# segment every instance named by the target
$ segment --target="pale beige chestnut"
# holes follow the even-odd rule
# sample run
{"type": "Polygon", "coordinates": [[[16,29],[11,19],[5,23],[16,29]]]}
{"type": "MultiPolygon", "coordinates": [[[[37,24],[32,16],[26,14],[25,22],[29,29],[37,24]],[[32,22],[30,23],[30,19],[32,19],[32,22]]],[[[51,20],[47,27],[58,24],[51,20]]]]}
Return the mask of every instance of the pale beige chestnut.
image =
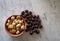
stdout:
{"type": "Polygon", "coordinates": [[[9,26],[9,23],[6,23],[7,26],[9,26]]]}
{"type": "Polygon", "coordinates": [[[23,24],[23,20],[21,20],[22,22],[23,24]]]}
{"type": "Polygon", "coordinates": [[[10,24],[8,27],[10,29],[14,28],[12,27],[14,26],[10,24]]]}
{"type": "Polygon", "coordinates": [[[17,29],[16,34],[19,34],[21,32],[18,30],[17,29]]]}
{"type": "Polygon", "coordinates": [[[10,20],[6,20],[8,21],[9,24],[10,22],[10,20]]]}
{"type": "Polygon", "coordinates": [[[13,22],[12,25],[15,26],[17,24],[13,22]]]}
{"type": "Polygon", "coordinates": [[[18,23],[22,22],[20,21],[22,20],[18,20],[18,23]]]}
{"type": "Polygon", "coordinates": [[[16,30],[19,30],[19,28],[16,28],[16,30]]]}
{"type": "Polygon", "coordinates": [[[17,24],[16,27],[21,27],[21,24],[17,24]]]}
{"type": "Polygon", "coordinates": [[[23,23],[23,20],[18,20],[19,23],[23,23]]]}
{"type": "Polygon", "coordinates": [[[16,18],[13,16],[12,15],[11,20],[14,20],[16,18]]]}
{"type": "Polygon", "coordinates": [[[17,24],[18,22],[18,20],[16,18],[13,22],[17,24]]]}
{"type": "Polygon", "coordinates": [[[24,25],[22,25],[21,28],[22,29],[24,30],[24,25]]]}
{"type": "Polygon", "coordinates": [[[16,29],[13,29],[9,31],[12,33],[16,33],[16,29]]]}
{"type": "Polygon", "coordinates": [[[22,17],[18,16],[17,15],[16,19],[20,19],[22,17]]]}

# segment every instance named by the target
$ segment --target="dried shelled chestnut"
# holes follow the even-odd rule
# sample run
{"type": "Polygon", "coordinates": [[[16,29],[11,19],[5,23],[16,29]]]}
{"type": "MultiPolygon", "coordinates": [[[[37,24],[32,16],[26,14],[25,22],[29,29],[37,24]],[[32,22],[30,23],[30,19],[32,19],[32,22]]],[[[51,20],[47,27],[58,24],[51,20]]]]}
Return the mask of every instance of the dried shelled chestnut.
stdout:
{"type": "Polygon", "coordinates": [[[29,32],[31,36],[33,33],[39,34],[40,33],[39,28],[42,29],[43,27],[41,23],[41,21],[39,15],[33,15],[32,11],[26,10],[21,12],[21,16],[24,17],[27,24],[26,28],[26,32],[29,32]]]}
{"type": "Polygon", "coordinates": [[[25,30],[26,23],[24,18],[22,16],[18,15],[13,15],[7,19],[5,24],[5,28],[8,33],[12,36],[17,36],[22,35],[25,30]]]}

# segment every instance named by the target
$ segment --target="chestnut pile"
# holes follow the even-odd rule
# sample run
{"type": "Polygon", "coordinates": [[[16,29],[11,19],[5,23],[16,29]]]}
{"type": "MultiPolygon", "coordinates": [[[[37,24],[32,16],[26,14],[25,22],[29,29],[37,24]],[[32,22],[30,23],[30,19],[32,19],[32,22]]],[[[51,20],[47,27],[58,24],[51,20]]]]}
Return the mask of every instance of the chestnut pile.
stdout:
{"type": "Polygon", "coordinates": [[[39,28],[42,29],[44,27],[41,25],[41,21],[39,15],[32,15],[34,14],[30,11],[27,10],[23,11],[22,10],[21,15],[24,19],[25,18],[26,23],[27,21],[26,32],[29,32],[31,36],[33,33],[39,34],[40,32],[39,28]]]}
{"type": "Polygon", "coordinates": [[[20,34],[24,29],[24,22],[23,18],[22,18],[18,15],[16,16],[12,16],[9,18],[7,20],[6,24],[7,30],[13,34],[20,34]]]}

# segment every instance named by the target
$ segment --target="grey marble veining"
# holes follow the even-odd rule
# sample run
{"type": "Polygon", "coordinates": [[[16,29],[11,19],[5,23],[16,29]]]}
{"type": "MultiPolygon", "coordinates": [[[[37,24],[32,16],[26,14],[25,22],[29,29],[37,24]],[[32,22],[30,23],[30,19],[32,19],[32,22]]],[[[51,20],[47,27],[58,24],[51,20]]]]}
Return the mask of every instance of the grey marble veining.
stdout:
{"type": "Polygon", "coordinates": [[[60,0],[0,0],[0,41],[60,41],[60,0]],[[41,31],[41,33],[37,35],[38,34],[31,35],[33,36],[29,35],[30,34],[25,32],[22,36],[18,37],[12,37],[7,34],[4,27],[6,27],[4,25],[7,18],[12,15],[16,15],[16,14],[20,15],[21,11],[25,10],[26,9],[33,11],[33,14],[39,15],[42,21],[43,29],[39,31],[41,31]]]}

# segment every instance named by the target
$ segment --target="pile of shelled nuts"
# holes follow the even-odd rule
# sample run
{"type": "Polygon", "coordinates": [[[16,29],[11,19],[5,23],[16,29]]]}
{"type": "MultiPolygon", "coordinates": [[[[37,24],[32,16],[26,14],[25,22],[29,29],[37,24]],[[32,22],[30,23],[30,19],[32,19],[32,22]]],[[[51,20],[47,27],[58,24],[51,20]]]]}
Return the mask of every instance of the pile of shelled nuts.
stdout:
{"type": "Polygon", "coordinates": [[[6,26],[8,31],[13,34],[17,34],[15,35],[22,33],[20,32],[24,31],[24,25],[25,27],[24,19],[19,15],[15,16],[14,14],[13,16],[9,17],[6,22],[6,26]]]}

